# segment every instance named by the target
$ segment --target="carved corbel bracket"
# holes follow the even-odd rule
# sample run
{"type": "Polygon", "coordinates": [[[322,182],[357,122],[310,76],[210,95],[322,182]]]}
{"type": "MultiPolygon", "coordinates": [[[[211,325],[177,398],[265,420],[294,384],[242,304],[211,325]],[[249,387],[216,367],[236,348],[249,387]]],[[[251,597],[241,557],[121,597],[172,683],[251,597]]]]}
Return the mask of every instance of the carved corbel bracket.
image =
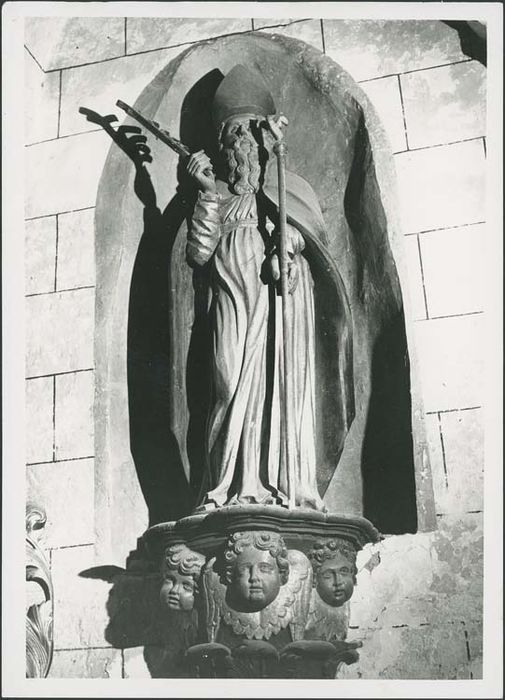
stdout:
{"type": "Polygon", "coordinates": [[[31,678],[47,676],[52,661],[53,651],[53,608],[54,602],[50,568],[47,560],[38,542],[40,534],[46,523],[46,515],[43,509],[30,503],[26,507],[26,579],[28,591],[26,621],[26,677],[31,678]]]}

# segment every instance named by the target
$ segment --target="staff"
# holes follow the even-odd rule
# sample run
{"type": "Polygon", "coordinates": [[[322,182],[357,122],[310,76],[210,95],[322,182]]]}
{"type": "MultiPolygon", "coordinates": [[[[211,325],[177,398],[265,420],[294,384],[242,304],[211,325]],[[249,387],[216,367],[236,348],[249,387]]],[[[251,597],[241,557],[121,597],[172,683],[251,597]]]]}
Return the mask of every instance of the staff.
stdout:
{"type": "Polygon", "coordinates": [[[286,455],[286,464],[288,479],[288,500],[289,508],[296,508],[296,495],[295,490],[296,476],[295,471],[297,467],[295,457],[292,437],[294,405],[292,391],[292,347],[289,336],[289,330],[291,326],[291,309],[288,274],[289,268],[289,259],[287,246],[286,215],[286,179],[285,181],[287,147],[283,138],[282,126],[288,123],[287,119],[281,115],[277,120],[272,116],[267,117],[269,127],[276,139],[273,149],[277,159],[279,206],[280,272],[282,314],[284,375],[281,411],[286,455]]]}

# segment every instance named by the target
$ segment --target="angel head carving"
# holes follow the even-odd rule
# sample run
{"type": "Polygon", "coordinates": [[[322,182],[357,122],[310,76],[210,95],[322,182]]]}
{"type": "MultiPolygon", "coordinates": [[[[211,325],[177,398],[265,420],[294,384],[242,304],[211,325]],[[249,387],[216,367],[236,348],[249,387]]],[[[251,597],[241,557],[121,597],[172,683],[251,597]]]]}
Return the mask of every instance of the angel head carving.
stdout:
{"type": "Polygon", "coordinates": [[[340,607],[351,598],[356,582],[357,569],[356,564],[356,552],[352,545],[344,540],[335,538],[314,543],[313,549],[309,552],[309,557],[312,564],[314,574],[313,583],[319,596],[324,602],[333,607],[340,607]]]}
{"type": "Polygon", "coordinates": [[[244,531],[231,534],[225,549],[220,574],[221,582],[227,585],[226,602],[233,609],[240,612],[256,612],[265,608],[276,599],[282,586],[287,583],[289,574],[288,553],[283,539],[279,534],[266,531],[244,531]]]}
{"type": "Polygon", "coordinates": [[[162,568],[163,581],[160,593],[160,601],[171,610],[182,610],[187,611],[193,608],[195,596],[197,592],[197,584],[201,570],[205,562],[205,557],[201,554],[190,549],[186,545],[178,544],[171,546],[166,550],[162,568]]]}

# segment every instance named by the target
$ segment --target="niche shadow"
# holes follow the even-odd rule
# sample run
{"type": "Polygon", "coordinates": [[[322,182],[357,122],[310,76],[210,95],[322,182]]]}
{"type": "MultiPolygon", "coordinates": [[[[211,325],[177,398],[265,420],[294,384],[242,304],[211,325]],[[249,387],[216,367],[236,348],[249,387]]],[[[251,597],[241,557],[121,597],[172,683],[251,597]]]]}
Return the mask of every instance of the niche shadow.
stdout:
{"type": "Polygon", "coordinates": [[[352,231],[355,249],[358,297],[371,342],[371,390],[361,457],[361,467],[363,491],[363,513],[382,533],[399,534],[417,531],[416,487],[411,416],[410,369],[401,291],[393,257],[388,240],[387,223],[376,178],[371,147],[363,113],[361,115],[355,141],[354,160],[345,194],[344,205],[347,220],[352,231]]]}
{"type": "MultiPolygon", "coordinates": [[[[148,508],[150,527],[158,523],[178,519],[190,513],[195,504],[200,487],[204,462],[203,439],[208,402],[208,391],[207,270],[193,270],[194,322],[190,338],[186,380],[189,417],[187,452],[190,464],[190,481],[186,478],[179,441],[171,428],[174,408],[171,377],[174,361],[171,350],[177,339],[171,337],[170,311],[170,266],[186,261],[171,261],[178,232],[189,219],[197,194],[194,185],[185,172],[185,163],[180,161],[177,168],[178,190],[162,212],[146,164],[152,161],[152,155],[139,126],[123,125],[114,130],[112,123],[117,120],[116,115],[101,115],[86,108],[79,108],[89,121],[101,126],[135,165],[134,192],[143,206],[143,229],[136,255],[130,284],[127,338],[127,369],[130,447],[141,489],[148,508]]],[[[215,158],[215,140],[210,113],[213,95],[223,77],[221,71],[213,70],[197,82],[186,94],[181,109],[180,128],[181,140],[192,150],[203,148],[215,158]]]]}

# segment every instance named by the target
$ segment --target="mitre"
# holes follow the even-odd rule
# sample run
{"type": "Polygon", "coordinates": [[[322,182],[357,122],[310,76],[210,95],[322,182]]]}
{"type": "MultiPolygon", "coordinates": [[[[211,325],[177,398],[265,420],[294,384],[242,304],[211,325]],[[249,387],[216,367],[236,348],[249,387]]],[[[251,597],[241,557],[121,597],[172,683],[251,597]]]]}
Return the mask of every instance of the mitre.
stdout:
{"type": "Polygon", "coordinates": [[[249,114],[265,116],[276,113],[275,104],[272,96],[262,76],[258,73],[238,63],[229,71],[220,84],[215,94],[212,107],[212,118],[217,129],[232,116],[240,114],[249,114]]]}

